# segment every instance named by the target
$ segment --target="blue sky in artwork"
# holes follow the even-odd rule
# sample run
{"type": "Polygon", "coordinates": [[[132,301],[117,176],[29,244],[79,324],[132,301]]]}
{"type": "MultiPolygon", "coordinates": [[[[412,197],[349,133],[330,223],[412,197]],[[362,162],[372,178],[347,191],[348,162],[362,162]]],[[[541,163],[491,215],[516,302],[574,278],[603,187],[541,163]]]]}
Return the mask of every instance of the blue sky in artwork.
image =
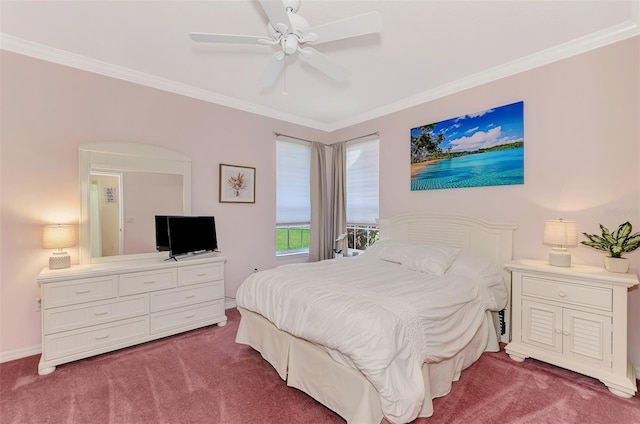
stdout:
{"type": "MultiPolygon", "coordinates": [[[[445,141],[439,145],[442,150],[446,150],[452,145],[452,152],[461,151],[470,151],[524,140],[523,117],[523,101],[490,109],[480,112],[450,119],[436,123],[434,132],[436,136],[442,132],[445,137],[445,141]]],[[[411,129],[412,138],[420,134],[419,128],[411,129]]]]}

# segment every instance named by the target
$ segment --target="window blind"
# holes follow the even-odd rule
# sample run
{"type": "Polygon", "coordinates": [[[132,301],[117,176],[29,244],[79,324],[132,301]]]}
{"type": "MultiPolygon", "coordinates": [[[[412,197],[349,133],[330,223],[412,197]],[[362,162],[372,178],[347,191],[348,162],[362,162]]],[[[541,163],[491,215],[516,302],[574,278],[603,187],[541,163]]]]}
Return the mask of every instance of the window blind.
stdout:
{"type": "Polygon", "coordinates": [[[277,139],[276,144],[276,222],[279,225],[283,224],[310,223],[310,173],[311,147],[310,143],[288,141],[277,139]]]}
{"type": "Polygon", "coordinates": [[[346,218],[348,224],[374,224],[379,216],[379,139],[347,143],[346,162],[346,218]]]}

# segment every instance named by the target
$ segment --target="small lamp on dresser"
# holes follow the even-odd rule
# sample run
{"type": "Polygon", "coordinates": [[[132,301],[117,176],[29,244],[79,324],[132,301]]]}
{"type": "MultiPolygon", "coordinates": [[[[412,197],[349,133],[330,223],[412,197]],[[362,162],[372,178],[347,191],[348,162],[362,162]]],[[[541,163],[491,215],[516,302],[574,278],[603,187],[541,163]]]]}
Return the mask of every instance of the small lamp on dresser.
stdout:
{"type": "Polygon", "coordinates": [[[569,246],[577,246],[577,225],[575,221],[566,221],[562,219],[556,220],[549,220],[545,222],[544,235],[544,243],[549,244],[554,246],[552,250],[549,254],[549,264],[553,266],[568,267],[571,265],[571,256],[566,247],[569,246]]]}
{"type": "Polygon", "coordinates": [[[63,250],[64,248],[73,247],[76,245],[76,233],[74,225],[52,225],[48,226],[45,226],[42,239],[42,247],[46,249],[57,249],[49,259],[49,269],[61,269],[70,267],[70,256],[67,251],[63,250]]]}

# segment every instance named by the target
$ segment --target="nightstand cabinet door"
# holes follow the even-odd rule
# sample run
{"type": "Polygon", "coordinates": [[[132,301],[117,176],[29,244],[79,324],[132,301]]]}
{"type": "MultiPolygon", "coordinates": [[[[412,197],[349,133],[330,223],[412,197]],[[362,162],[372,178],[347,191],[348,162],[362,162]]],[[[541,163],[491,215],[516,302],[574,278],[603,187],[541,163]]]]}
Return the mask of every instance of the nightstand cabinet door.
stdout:
{"type": "Polygon", "coordinates": [[[610,370],[612,365],[612,321],[611,317],[567,309],[565,309],[563,316],[563,333],[565,336],[565,345],[563,350],[566,355],[578,361],[584,361],[610,370]]]}
{"type": "Polygon", "coordinates": [[[538,302],[532,302],[528,300],[522,300],[522,342],[528,344],[544,349],[550,350],[558,353],[562,353],[563,347],[562,319],[562,308],[538,302]]]}

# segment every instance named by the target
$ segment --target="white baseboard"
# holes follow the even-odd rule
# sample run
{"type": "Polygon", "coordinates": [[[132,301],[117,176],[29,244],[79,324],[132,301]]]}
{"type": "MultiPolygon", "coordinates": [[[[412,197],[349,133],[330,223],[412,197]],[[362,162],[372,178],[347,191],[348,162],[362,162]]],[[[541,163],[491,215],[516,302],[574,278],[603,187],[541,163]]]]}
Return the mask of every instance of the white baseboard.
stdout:
{"type": "MultiPolygon", "coordinates": [[[[29,356],[41,354],[42,350],[41,345],[37,345],[28,348],[18,349],[12,351],[4,352],[0,352],[0,363],[8,362],[14,360],[24,358],[29,356]]],[[[231,309],[236,308],[236,303],[235,299],[231,298],[225,298],[225,309],[231,309]]],[[[637,376],[640,370],[636,369],[637,376]]]]}
{"type": "Polygon", "coordinates": [[[4,352],[0,352],[0,363],[2,363],[18,359],[24,358],[29,356],[41,354],[42,350],[41,345],[37,345],[28,348],[18,349],[12,351],[4,352]]]}

